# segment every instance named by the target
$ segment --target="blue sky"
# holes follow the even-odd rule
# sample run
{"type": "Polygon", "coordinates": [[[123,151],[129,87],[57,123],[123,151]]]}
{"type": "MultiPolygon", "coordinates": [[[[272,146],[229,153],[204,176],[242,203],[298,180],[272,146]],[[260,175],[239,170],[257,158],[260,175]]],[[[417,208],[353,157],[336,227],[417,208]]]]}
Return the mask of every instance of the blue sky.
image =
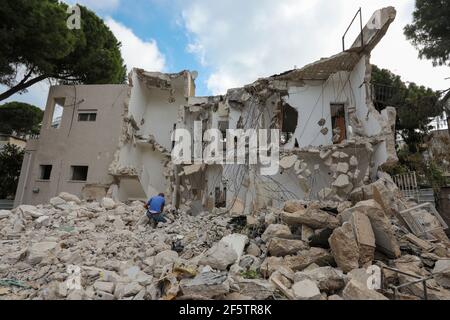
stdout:
{"type": "MultiPolygon", "coordinates": [[[[178,72],[185,69],[198,71],[197,95],[224,94],[228,88],[241,86],[257,79],[307,64],[341,51],[341,37],[357,9],[362,6],[364,24],[375,10],[390,5],[394,6],[398,12],[396,20],[381,43],[372,53],[372,62],[402,76],[403,80],[425,85],[436,90],[448,88],[450,84],[450,69],[446,67],[433,68],[431,61],[419,60],[417,51],[404,37],[402,28],[412,20],[414,0],[226,0],[219,1],[207,0],[64,0],[72,4],[78,2],[88,7],[102,17],[122,44],[122,54],[128,68],[137,67],[151,71],[178,72]]],[[[48,91],[49,82],[42,82],[29,89],[27,93],[13,96],[9,100],[24,101],[44,108],[48,91]]],[[[358,29],[352,28],[348,37],[348,43],[353,42],[358,29]]],[[[0,86],[0,92],[5,88],[0,86]]]]}

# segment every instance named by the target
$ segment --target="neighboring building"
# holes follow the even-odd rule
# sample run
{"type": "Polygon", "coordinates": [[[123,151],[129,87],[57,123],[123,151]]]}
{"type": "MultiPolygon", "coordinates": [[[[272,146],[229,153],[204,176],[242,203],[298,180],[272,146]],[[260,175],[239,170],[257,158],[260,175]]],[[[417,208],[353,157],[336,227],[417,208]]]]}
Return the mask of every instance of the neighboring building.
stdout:
{"type": "Polygon", "coordinates": [[[27,141],[26,139],[13,135],[1,134],[0,132],[0,150],[7,144],[11,144],[19,147],[23,149],[26,147],[27,141]]]}
{"type": "MultiPolygon", "coordinates": [[[[333,201],[344,201],[352,191],[376,179],[379,166],[396,161],[394,129],[396,116],[394,108],[387,108],[379,113],[372,102],[370,53],[382,38],[395,18],[395,8],[389,7],[376,11],[351,48],[329,58],[321,59],[307,66],[259,80],[242,88],[230,89],[225,96],[195,97],[195,73],[184,71],[178,74],[163,74],[135,69],[130,73],[129,86],[60,86],[51,88],[40,139],[29,142],[17,193],[16,204],[27,203],[33,204],[42,203],[61,192],[66,191],[89,198],[101,198],[109,187],[109,193],[120,200],[144,199],[159,192],[167,192],[170,202],[191,207],[194,211],[209,210],[215,207],[222,207],[239,214],[268,206],[277,206],[289,199],[317,199],[333,201]],[[177,166],[172,163],[171,152],[173,147],[172,136],[174,129],[184,129],[194,133],[194,122],[202,122],[203,132],[214,127],[222,132],[228,129],[277,129],[281,131],[281,168],[274,176],[264,176],[259,173],[260,165],[246,163],[239,165],[199,164],[177,166]],[[53,112],[57,103],[64,106],[61,122],[52,127],[53,112]]],[[[234,144],[233,139],[227,139],[224,144],[234,144]]]]}
{"type": "Polygon", "coordinates": [[[15,204],[35,204],[48,202],[50,198],[63,191],[80,195],[86,186],[90,185],[96,190],[105,189],[115,181],[108,173],[108,166],[112,161],[115,149],[119,141],[119,135],[122,125],[122,121],[129,89],[128,85],[90,85],[88,86],[55,86],[50,88],[39,139],[30,139],[27,144],[18,187],[16,194],[15,204]],[[62,119],[55,125],[54,114],[59,112],[62,107],[62,119]]]}

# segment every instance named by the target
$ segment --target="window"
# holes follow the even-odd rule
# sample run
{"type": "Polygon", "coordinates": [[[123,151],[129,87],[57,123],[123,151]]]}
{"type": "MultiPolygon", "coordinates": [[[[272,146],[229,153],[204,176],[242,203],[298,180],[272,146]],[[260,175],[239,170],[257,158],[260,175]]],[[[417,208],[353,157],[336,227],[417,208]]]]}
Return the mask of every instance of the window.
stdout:
{"type": "Polygon", "coordinates": [[[298,111],[288,104],[283,102],[281,109],[282,114],[281,121],[281,138],[280,136],[281,144],[283,145],[287,144],[292,138],[296,130],[298,121],[298,111]]]}
{"type": "Polygon", "coordinates": [[[221,141],[223,145],[223,150],[227,149],[226,148],[226,143],[227,131],[229,128],[229,122],[227,121],[219,121],[218,124],[218,128],[220,131],[222,136],[221,141]]]}
{"type": "Polygon", "coordinates": [[[339,144],[343,142],[347,137],[346,127],[345,112],[345,105],[343,104],[331,104],[331,115],[332,121],[333,139],[333,143],[335,144],[339,144]]]}
{"type": "Polygon", "coordinates": [[[52,165],[41,165],[40,168],[40,180],[50,180],[51,176],[52,169],[52,165]]]}
{"type": "Polygon", "coordinates": [[[80,112],[78,115],[78,121],[81,122],[94,122],[96,121],[97,113],[95,112],[80,112]]]}
{"type": "Polygon", "coordinates": [[[60,128],[64,107],[65,102],[65,98],[55,98],[52,112],[51,127],[56,129],[60,128]]]}
{"type": "Polygon", "coordinates": [[[226,206],[226,196],[227,190],[226,192],[226,187],[223,188],[217,187],[215,189],[215,207],[218,208],[225,208],[226,206]]]}
{"type": "Polygon", "coordinates": [[[71,180],[74,181],[87,181],[88,171],[88,166],[72,166],[71,169],[72,174],[71,176],[71,180]]]}

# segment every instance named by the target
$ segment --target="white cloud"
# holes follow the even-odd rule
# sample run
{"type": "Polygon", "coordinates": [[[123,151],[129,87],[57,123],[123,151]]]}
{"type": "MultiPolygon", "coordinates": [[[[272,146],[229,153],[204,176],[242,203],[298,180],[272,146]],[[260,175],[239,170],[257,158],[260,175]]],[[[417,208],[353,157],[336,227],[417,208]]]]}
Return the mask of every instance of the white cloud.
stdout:
{"type": "Polygon", "coordinates": [[[109,27],[116,37],[122,44],[121,53],[129,71],[135,67],[144,69],[150,71],[163,71],[165,68],[165,56],[160,52],[156,41],[152,39],[148,41],[144,41],[135,35],[132,30],[110,18],[107,18],[105,22],[109,27]]]}
{"type": "MultiPolygon", "coordinates": [[[[329,56],[342,50],[341,37],[359,7],[363,8],[363,19],[365,23],[376,9],[393,4],[398,11],[397,19],[380,45],[373,52],[373,63],[386,67],[403,76],[404,80],[414,81],[439,90],[449,85],[450,81],[444,81],[445,75],[450,73],[448,68],[432,68],[431,62],[418,60],[416,51],[405,38],[402,29],[411,20],[414,4],[414,0],[379,0],[375,1],[353,0],[338,0],[334,1],[322,0],[245,0],[212,1],[206,0],[194,0],[182,3],[182,16],[191,41],[187,49],[198,56],[202,64],[208,65],[212,70],[207,81],[208,88],[215,94],[223,93],[229,88],[243,85],[263,76],[267,76],[310,63],[322,57],[329,56]]],[[[347,47],[351,44],[359,31],[356,23],[347,37],[347,47]]]]}

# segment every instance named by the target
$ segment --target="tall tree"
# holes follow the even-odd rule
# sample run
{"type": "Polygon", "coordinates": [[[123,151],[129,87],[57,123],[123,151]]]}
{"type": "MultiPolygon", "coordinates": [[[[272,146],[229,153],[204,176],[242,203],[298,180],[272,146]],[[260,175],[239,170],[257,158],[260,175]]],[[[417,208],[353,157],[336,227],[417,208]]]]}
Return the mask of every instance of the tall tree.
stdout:
{"type": "Polygon", "coordinates": [[[37,82],[47,79],[51,79],[63,84],[89,84],[124,83],[126,75],[126,70],[120,51],[120,44],[105,23],[91,11],[81,5],[81,29],[70,30],[67,26],[67,21],[69,17],[66,4],[56,0],[3,0],[0,9],[0,83],[10,87],[7,91],[0,94],[0,101],[5,99],[16,93],[22,92],[37,82]]]}
{"type": "Polygon", "coordinates": [[[404,30],[406,36],[414,45],[419,51],[420,58],[425,58],[433,61],[433,65],[450,65],[450,4],[449,0],[416,0],[415,9],[413,16],[413,20],[412,24],[406,26],[404,30]]]}
{"type": "Polygon", "coordinates": [[[14,198],[16,191],[20,175],[21,167],[23,160],[24,154],[24,150],[14,145],[6,144],[0,151],[0,199],[10,198],[14,198]]]}
{"type": "Polygon", "coordinates": [[[10,134],[14,132],[20,135],[33,134],[38,134],[40,130],[40,125],[42,121],[44,112],[37,107],[30,105],[26,103],[15,102],[11,102],[0,106],[0,133],[10,134]]]}
{"type": "Polygon", "coordinates": [[[388,70],[379,68],[373,65],[372,72],[372,81],[375,91],[375,105],[379,111],[387,106],[392,106],[396,108],[397,112],[397,120],[396,127],[397,131],[402,137],[409,148],[410,152],[415,153],[419,151],[424,138],[428,133],[431,128],[429,125],[432,119],[437,116],[442,114],[444,109],[442,104],[439,100],[439,93],[423,86],[419,86],[414,83],[406,83],[401,80],[400,76],[394,74],[388,70]]]}

